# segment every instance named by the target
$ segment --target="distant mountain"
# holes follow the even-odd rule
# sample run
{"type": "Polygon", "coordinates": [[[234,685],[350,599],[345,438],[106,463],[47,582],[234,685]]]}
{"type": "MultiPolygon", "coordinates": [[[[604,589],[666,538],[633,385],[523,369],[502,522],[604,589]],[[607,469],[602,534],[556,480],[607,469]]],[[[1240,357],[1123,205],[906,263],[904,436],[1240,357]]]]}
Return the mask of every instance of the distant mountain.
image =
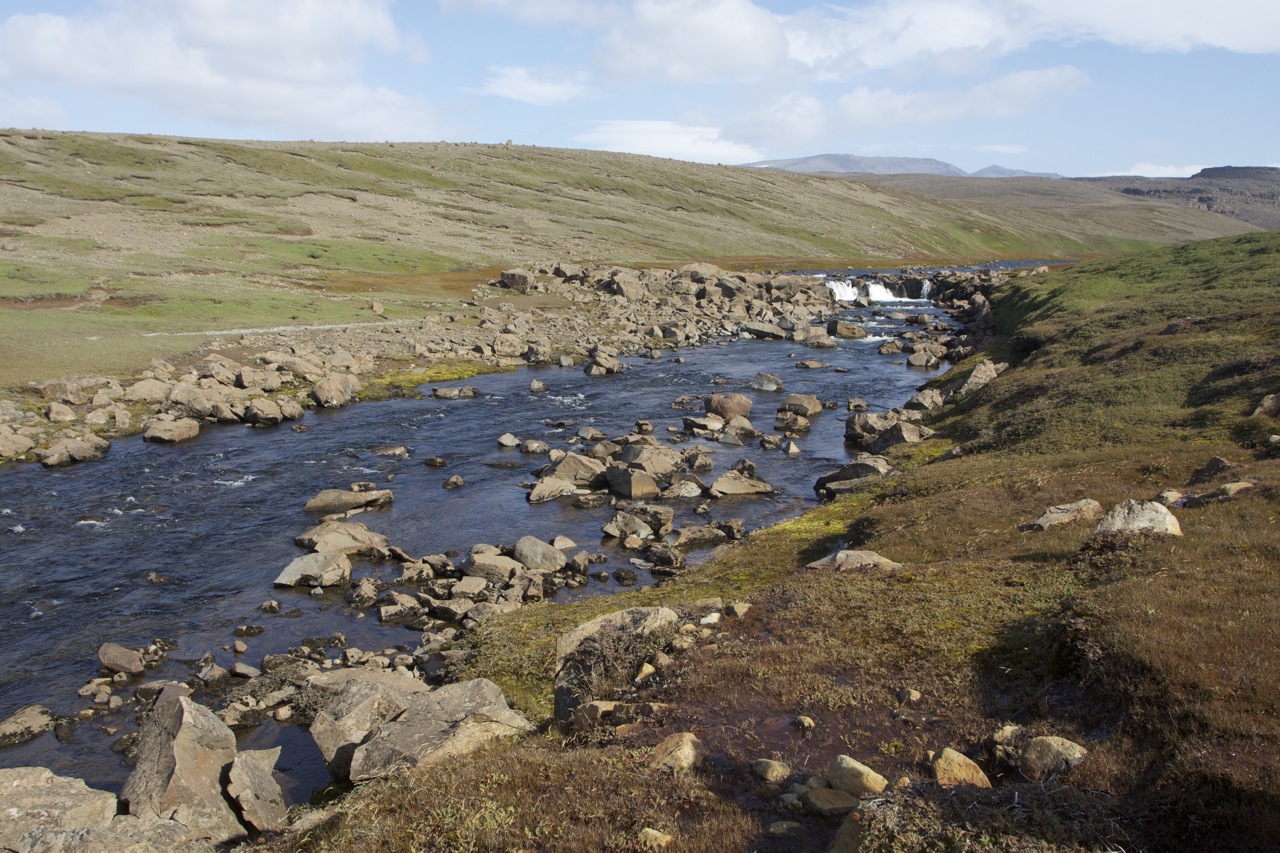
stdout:
{"type": "Polygon", "coordinates": [[[956,177],[1016,177],[1027,176],[1061,178],[1058,174],[1030,172],[992,165],[971,174],[950,163],[931,158],[893,157],[867,157],[844,154],[823,154],[800,158],[760,161],[743,165],[750,167],[772,169],[811,174],[874,174],[881,175],[904,174],[926,174],[956,177]]]}
{"type": "Polygon", "coordinates": [[[844,154],[824,154],[800,158],[762,161],[744,164],[749,167],[764,168],[805,173],[855,173],[878,174],[931,174],[962,177],[968,174],[952,164],[930,158],[892,157],[866,157],[844,154]]]}
{"type": "Polygon", "coordinates": [[[1212,212],[1242,220],[1265,230],[1280,230],[1280,168],[1261,166],[1222,166],[1205,168],[1189,178],[1152,178],[1133,176],[1114,176],[1073,180],[1103,186],[1129,196],[1142,197],[1212,212]]]}
{"type": "Polygon", "coordinates": [[[995,178],[1010,177],[1039,177],[1061,179],[1065,177],[1061,174],[1045,172],[1034,172],[1009,168],[993,164],[977,171],[970,173],[970,177],[991,177],[995,178]]]}

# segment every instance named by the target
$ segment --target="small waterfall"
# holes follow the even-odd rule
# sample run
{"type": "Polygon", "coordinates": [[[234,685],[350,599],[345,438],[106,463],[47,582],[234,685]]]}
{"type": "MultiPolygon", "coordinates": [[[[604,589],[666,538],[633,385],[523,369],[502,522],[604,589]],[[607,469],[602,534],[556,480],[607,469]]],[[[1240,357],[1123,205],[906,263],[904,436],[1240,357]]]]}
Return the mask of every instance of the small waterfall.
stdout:
{"type": "Polygon", "coordinates": [[[848,302],[854,302],[859,298],[860,294],[857,281],[836,280],[828,278],[825,282],[826,286],[831,290],[836,300],[848,302]]]}
{"type": "Polygon", "coordinates": [[[873,302],[901,301],[899,297],[892,293],[887,286],[877,281],[869,281],[866,286],[868,295],[873,302]]]}
{"type": "Polygon", "coordinates": [[[922,283],[920,297],[920,299],[925,300],[929,299],[933,286],[931,279],[925,279],[922,283]]]}

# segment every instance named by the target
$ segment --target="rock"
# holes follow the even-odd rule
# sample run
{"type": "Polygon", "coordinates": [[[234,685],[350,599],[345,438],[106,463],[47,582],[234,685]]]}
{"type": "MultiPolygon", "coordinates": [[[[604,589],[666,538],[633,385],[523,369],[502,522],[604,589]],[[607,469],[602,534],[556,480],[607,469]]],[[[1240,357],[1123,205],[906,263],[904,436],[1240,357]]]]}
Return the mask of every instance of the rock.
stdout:
{"type": "Polygon", "coordinates": [[[537,482],[527,496],[528,503],[541,503],[574,493],[579,487],[572,482],[554,477],[544,477],[537,482]]]}
{"type": "Polygon", "coordinates": [[[591,487],[602,479],[605,472],[605,464],[590,457],[572,453],[568,453],[544,472],[544,476],[567,481],[578,487],[591,487]]]}
{"type": "Polygon", "coordinates": [[[517,560],[497,554],[483,553],[474,553],[461,566],[463,575],[480,577],[493,584],[504,587],[517,573],[525,570],[525,565],[517,560]]]}
{"type": "Polygon", "coordinates": [[[806,418],[811,418],[821,413],[823,408],[821,400],[811,394],[788,394],[778,405],[778,412],[791,412],[806,418]]]}
{"type": "Polygon", "coordinates": [[[989,360],[983,360],[977,364],[968,377],[953,390],[952,396],[958,399],[968,396],[976,392],[998,377],[1007,366],[1003,364],[997,365],[989,360]]]}
{"type": "Polygon", "coordinates": [[[540,572],[555,572],[565,567],[567,560],[564,553],[550,544],[532,536],[523,536],[516,542],[513,552],[514,558],[530,570],[540,572]]]}
{"type": "Polygon", "coordinates": [[[1103,511],[1101,504],[1091,499],[1085,499],[1070,504],[1051,506],[1037,519],[1019,524],[1019,530],[1026,532],[1035,531],[1042,531],[1055,526],[1081,521],[1090,522],[1096,522],[1102,517],[1103,511]]]}
{"type": "Polygon", "coordinates": [[[651,853],[658,853],[667,849],[674,841],[674,837],[670,835],[649,827],[645,827],[638,833],[637,842],[640,848],[651,853]]]}
{"type": "Polygon", "coordinates": [[[736,417],[748,417],[753,407],[753,402],[751,398],[743,394],[737,393],[729,393],[725,394],[712,394],[705,403],[705,411],[709,414],[717,415],[727,422],[736,417]]]}
{"type": "Polygon", "coordinates": [[[1182,534],[1177,518],[1162,504],[1152,501],[1140,501],[1129,499],[1115,506],[1105,515],[1094,531],[1094,537],[1106,534],[1139,534],[1146,533],[1162,535],[1181,536],[1182,534]]]}
{"type": "Polygon", "coordinates": [[[325,408],[341,407],[349,403],[354,396],[362,389],[361,383],[355,376],[345,373],[331,373],[314,384],[310,391],[310,396],[321,406],[325,408]]]}
{"type": "Polygon", "coordinates": [[[244,422],[259,426],[273,426],[278,425],[286,419],[279,404],[269,398],[262,397],[252,400],[245,409],[244,422]]]}
{"type": "Polygon", "coordinates": [[[648,500],[659,497],[660,490],[652,475],[642,470],[633,469],[618,465],[610,465],[605,470],[605,478],[610,490],[625,498],[633,500],[648,500]]]}
{"type": "Polygon", "coordinates": [[[441,486],[447,490],[457,489],[465,486],[465,479],[460,475],[455,474],[446,479],[441,486]]]}
{"type": "Polygon", "coordinates": [[[707,755],[707,751],[698,738],[692,733],[684,732],[668,736],[655,747],[650,757],[649,766],[655,769],[667,769],[678,772],[693,770],[702,765],[707,755]]]}
{"type": "Polygon", "coordinates": [[[284,803],[281,789],[272,774],[282,749],[278,746],[268,750],[243,751],[237,754],[231,766],[226,790],[228,796],[236,803],[246,825],[259,832],[278,832],[287,824],[287,809],[284,803]]]}
{"type": "Polygon", "coordinates": [[[808,564],[806,568],[815,569],[830,569],[835,571],[902,570],[902,565],[886,558],[873,551],[857,550],[843,550],[834,555],[808,564]]]}
{"type": "Polygon", "coordinates": [[[846,755],[839,755],[832,760],[827,769],[826,778],[832,789],[842,791],[857,797],[862,797],[881,793],[888,787],[888,780],[870,768],[846,755]]]}
{"type": "Polygon", "coordinates": [[[763,495],[773,493],[773,487],[764,481],[743,474],[737,471],[730,470],[715,480],[708,489],[712,497],[763,495]]]}
{"type": "Polygon", "coordinates": [[[934,435],[934,431],[926,427],[911,423],[899,421],[880,433],[864,446],[873,453],[881,453],[893,447],[903,444],[914,444],[923,442],[934,435]]]}
{"type": "Polygon", "coordinates": [[[144,661],[140,652],[110,642],[102,644],[98,651],[98,657],[102,668],[113,673],[124,673],[132,675],[141,674],[144,670],[144,661]]]}
{"type": "Polygon", "coordinates": [[[92,434],[61,440],[44,450],[38,451],[39,458],[45,467],[59,467],[76,463],[98,461],[104,456],[109,447],[109,441],[92,434]]]}
{"type": "Polygon", "coordinates": [[[1263,397],[1259,404],[1252,413],[1253,416],[1275,417],[1280,416],[1280,394],[1271,394],[1263,397]]]}
{"type": "Polygon", "coordinates": [[[870,335],[865,328],[853,322],[839,319],[833,319],[828,321],[826,328],[827,334],[832,337],[847,339],[862,339],[870,335]]]}
{"type": "Polygon", "coordinates": [[[130,814],[163,820],[171,819],[188,828],[193,838],[206,838],[216,844],[243,838],[246,832],[223,795],[222,780],[236,756],[235,735],[209,709],[184,697],[158,704],[141,726],[136,766],[124,784],[120,798],[130,814]]]}
{"type": "Polygon", "coordinates": [[[18,745],[32,740],[54,727],[55,721],[53,714],[46,708],[40,705],[27,705],[18,709],[0,722],[0,748],[18,745]]]}
{"type": "Polygon", "coordinates": [[[499,277],[503,286],[511,289],[521,294],[527,294],[534,286],[536,282],[535,276],[530,272],[520,269],[511,269],[502,272],[499,277]]]}
{"type": "Polygon", "coordinates": [[[129,402],[137,402],[157,404],[164,402],[168,397],[170,390],[169,384],[156,379],[144,379],[128,387],[125,391],[125,400],[129,402]]]}
{"type": "Polygon", "coordinates": [[[351,555],[356,554],[379,559],[387,559],[390,555],[388,538],[371,530],[364,525],[356,522],[329,520],[315,526],[296,537],[294,541],[301,547],[309,548],[318,553],[343,554],[351,555]]]}
{"type": "Polygon", "coordinates": [[[814,788],[806,790],[802,797],[803,802],[815,813],[826,816],[839,816],[847,814],[857,807],[859,802],[858,796],[840,789],[830,788],[814,788]]]}
{"type": "Polygon", "coordinates": [[[826,853],[860,853],[863,847],[864,827],[864,820],[865,816],[861,810],[855,809],[849,812],[842,823],[826,853]]]}
{"type": "Polygon", "coordinates": [[[190,418],[182,418],[173,421],[154,420],[147,426],[143,433],[144,440],[157,443],[174,444],[195,438],[199,433],[199,422],[190,418]]]}
{"type": "Polygon", "coordinates": [[[792,774],[791,767],[786,763],[774,760],[761,758],[755,761],[752,766],[753,772],[761,779],[769,783],[780,783],[792,774]]]}
{"type": "Polygon", "coordinates": [[[283,569],[274,582],[275,587],[293,587],[298,586],[321,587],[344,586],[350,581],[351,563],[347,556],[342,552],[311,553],[295,559],[283,569]]]}
{"type": "Polygon", "coordinates": [[[378,725],[401,714],[409,705],[409,695],[384,675],[376,679],[348,681],[337,695],[318,711],[310,728],[311,735],[322,755],[331,774],[335,779],[344,780],[349,778],[352,758],[357,747],[365,742],[378,725]]]}
{"type": "Polygon", "coordinates": [[[15,850],[36,850],[36,846],[30,843],[33,838],[52,831],[67,830],[72,831],[108,827],[117,812],[117,798],[111,793],[90,788],[80,779],[57,776],[44,767],[0,768],[0,789],[3,793],[4,811],[0,818],[0,849],[15,850]]]}
{"type": "Polygon", "coordinates": [[[459,760],[495,738],[513,736],[533,731],[533,726],[520,714],[510,709],[500,688],[486,678],[448,684],[428,693],[413,693],[404,712],[378,725],[365,742],[355,748],[351,756],[350,779],[357,782],[379,778],[424,764],[459,760]]]}
{"type": "Polygon", "coordinates": [[[946,787],[964,785],[990,789],[991,785],[986,775],[978,765],[966,756],[950,748],[946,748],[932,760],[932,768],[939,785],[946,787]]]}
{"type": "Polygon", "coordinates": [[[1238,465],[1220,456],[1215,456],[1193,473],[1189,481],[1188,486],[1202,485],[1211,482],[1238,467],[1238,465]]]}
{"type": "Polygon", "coordinates": [[[360,492],[340,489],[325,489],[308,501],[304,507],[305,512],[321,514],[336,514],[358,509],[386,506],[395,499],[391,490],[373,490],[360,492]]]}
{"type": "Polygon", "coordinates": [[[35,442],[28,437],[10,432],[5,427],[0,427],[0,458],[7,458],[19,456],[28,452],[35,446],[35,442]]]}
{"type": "Polygon", "coordinates": [[[71,423],[75,421],[77,417],[73,409],[62,403],[57,401],[50,403],[46,411],[46,417],[49,422],[55,424],[62,424],[71,423]]]}
{"type": "Polygon", "coordinates": [[[1086,749],[1078,744],[1064,738],[1051,736],[1041,736],[1031,740],[1023,750],[1018,760],[1018,767],[1025,776],[1033,781],[1040,781],[1075,767],[1084,760],[1088,753],[1086,749]]]}
{"type": "Polygon", "coordinates": [[[750,389],[769,392],[780,391],[784,390],[784,383],[779,375],[760,371],[750,383],[750,389]]]}
{"type": "Polygon", "coordinates": [[[929,411],[934,411],[940,409],[944,405],[945,401],[941,392],[936,389],[926,389],[919,392],[915,395],[905,404],[905,408],[909,409],[929,411]]]}

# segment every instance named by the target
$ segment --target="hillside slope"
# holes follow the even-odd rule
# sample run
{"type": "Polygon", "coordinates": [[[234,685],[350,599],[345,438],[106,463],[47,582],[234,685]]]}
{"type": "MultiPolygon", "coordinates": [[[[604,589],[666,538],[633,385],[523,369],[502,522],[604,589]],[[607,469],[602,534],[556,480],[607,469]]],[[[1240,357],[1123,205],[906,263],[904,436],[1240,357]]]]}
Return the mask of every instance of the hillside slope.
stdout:
{"type": "Polygon", "coordinates": [[[630,155],[511,146],[424,144],[270,143],[0,130],[0,347],[5,355],[0,385],[81,370],[121,370],[195,345],[191,338],[145,337],[282,324],[347,323],[370,318],[363,308],[371,290],[387,303],[388,315],[404,318],[429,309],[433,300],[463,296],[493,270],[447,276],[448,271],[557,259],[647,263],[715,259],[726,263],[816,266],[1008,258],[1071,259],[1109,254],[1141,244],[1177,242],[1249,230],[1232,219],[1070,183],[1052,182],[1037,206],[994,192],[983,198],[934,198],[859,181],[696,164],[630,155]]]}

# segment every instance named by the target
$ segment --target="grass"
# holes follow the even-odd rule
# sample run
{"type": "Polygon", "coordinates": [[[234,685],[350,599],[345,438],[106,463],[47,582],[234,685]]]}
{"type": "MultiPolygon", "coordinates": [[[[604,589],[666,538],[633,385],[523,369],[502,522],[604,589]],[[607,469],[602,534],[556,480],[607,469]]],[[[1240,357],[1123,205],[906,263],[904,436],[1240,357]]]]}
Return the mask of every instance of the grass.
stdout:
{"type": "Polygon", "coordinates": [[[1272,769],[1280,740],[1280,539],[1277,534],[1280,462],[1263,446],[1236,443],[1277,426],[1249,416],[1259,396],[1276,388],[1273,361],[1280,320],[1273,311],[1277,234],[1154,251],[1013,283],[997,295],[1000,316],[1017,363],[991,387],[933,419],[975,453],[938,462],[938,447],[899,454],[903,476],[748,537],[667,585],[561,606],[542,604],[485,623],[464,642],[475,653],[456,675],[493,677],[516,705],[545,726],[550,716],[555,636],[595,615],[626,606],[691,603],[712,596],[752,602],[752,611],[686,654],[654,684],[628,696],[675,705],[639,731],[563,743],[548,734],[349,796],[333,822],[295,849],[430,849],[437,837],[464,849],[627,849],[642,824],[674,833],[682,850],[823,850],[837,822],[808,815],[790,838],[767,835],[761,828],[790,815],[749,769],[757,757],[785,760],[797,780],[822,771],[832,756],[845,753],[910,786],[863,806],[863,850],[1263,850],[1280,834],[1280,781],[1272,769]],[[1183,485],[1214,454],[1241,464],[1229,477],[1259,484],[1233,501],[1177,510],[1184,537],[1088,543],[1088,523],[1023,534],[1017,526],[1052,505],[1091,497],[1106,506],[1183,485]],[[994,790],[945,792],[930,783],[926,752],[950,746],[977,756],[982,738],[1010,720],[1024,727],[1023,737],[1052,733],[1087,745],[1086,763],[1050,785],[1033,784],[986,762],[994,790]],[[668,732],[695,731],[711,751],[707,767],[689,777],[653,777],[642,769],[644,751],[668,732]],[[802,567],[840,546],[873,549],[903,564],[902,570],[839,573],[802,567]],[[904,687],[922,692],[920,704],[903,707],[895,696],[904,687]],[[801,713],[817,723],[807,738],[791,722],[801,713]],[[1185,315],[1193,321],[1169,336],[1157,333],[1185,315]],[[1206,282],[1228,296],[1219,304],[1205,294],[1206,282]],[[529,808],[548,794],[550,813],[529,808]],[[629,806],[608,806],[620,792],[629,806]]]}

